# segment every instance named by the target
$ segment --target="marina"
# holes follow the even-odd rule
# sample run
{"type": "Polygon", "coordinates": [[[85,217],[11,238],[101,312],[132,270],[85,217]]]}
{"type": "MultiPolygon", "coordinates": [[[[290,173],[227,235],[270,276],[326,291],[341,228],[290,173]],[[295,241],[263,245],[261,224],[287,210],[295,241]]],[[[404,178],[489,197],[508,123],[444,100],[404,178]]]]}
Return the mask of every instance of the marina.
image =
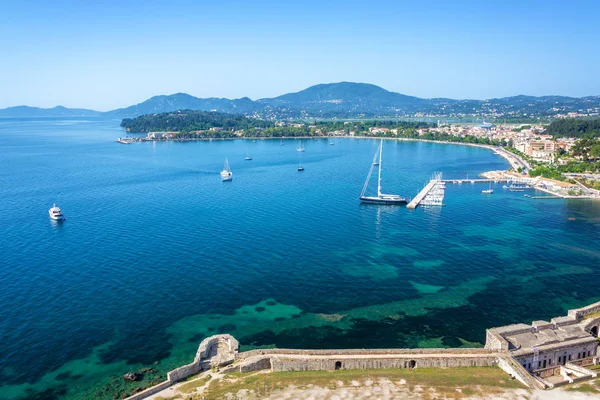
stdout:
{"type": "MultiPolygon", "coordinates": [[[[441,184],[446,182],[441,180],[441,174],[440,174],[433,177],[417,195],[408,203],[407,208],[410,209],[414,209],[418,207],[427,197],[436,196],[436,195],[441,187],[441,184]]],[[[441,204],[441,199],[443,199],[443,193],[439,201],[441,204]]]]}

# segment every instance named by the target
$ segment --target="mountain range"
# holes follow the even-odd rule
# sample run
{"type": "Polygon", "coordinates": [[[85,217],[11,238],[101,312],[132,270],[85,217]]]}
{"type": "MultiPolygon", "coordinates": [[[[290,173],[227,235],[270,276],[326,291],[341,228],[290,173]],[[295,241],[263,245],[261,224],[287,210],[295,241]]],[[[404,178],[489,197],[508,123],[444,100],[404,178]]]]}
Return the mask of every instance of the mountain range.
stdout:
{"type": "Polygon", "coordinates": [[[570,112],[576,112],[592,114],[600,112],[600,96],[592,96],[579,98],[560,96],[517,96],[485,100],[458,100],[443,98],[426,99],[388,91],[378,86],[364,83],[340,82],[341,83],[319,84],[298,92],[285,94],[277,97],[252,100],[246,97],[238,99],[216,98],[199,98],[183,93],[155,96],[139,104],[106,112],[83,109],[71,109],[60,106],[48,109],[23,106],[0,109],[0,117],[54,117],[103,116],[111,118],[123,118],[181,110],[217,111],[226,113],[247,115],[271,119],[306,118],[327,118],[336,117],[345,118],[421,116],[484,116],[495,118],[543,117],[570,112]]]}

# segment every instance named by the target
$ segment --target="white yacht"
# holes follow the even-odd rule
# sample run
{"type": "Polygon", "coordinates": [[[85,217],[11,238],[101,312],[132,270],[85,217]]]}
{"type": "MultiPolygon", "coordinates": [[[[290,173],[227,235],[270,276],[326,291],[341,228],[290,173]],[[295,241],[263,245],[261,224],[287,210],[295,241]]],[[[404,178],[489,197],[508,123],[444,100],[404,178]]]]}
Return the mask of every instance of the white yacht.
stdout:
{"type": "Polygon", "coordinates": [[[220,173],[223,182],[224,181],[232,181],[232,172],[229,165],[227,158],[226,158],[224,166],[224,168],[220,173]]]}
{"type": "Polygon", "coordinates": [[[54,205],[53,203],[53,207],[49,209],[49,215],[52,220],[63,220],[65,219],[59,207],[56,207],[55,203],[54,205]]]}

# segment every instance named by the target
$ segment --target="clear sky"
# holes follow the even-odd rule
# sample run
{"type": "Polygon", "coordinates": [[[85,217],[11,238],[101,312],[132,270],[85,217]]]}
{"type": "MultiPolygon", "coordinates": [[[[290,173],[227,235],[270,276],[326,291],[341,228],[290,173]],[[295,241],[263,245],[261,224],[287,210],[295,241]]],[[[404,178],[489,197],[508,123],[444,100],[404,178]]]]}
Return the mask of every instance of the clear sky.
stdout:
{"type": "Polygon", "coordinates": [[[49,107],[57,105],[107,110],[138,103],[154,95],[184,92],[200,97],[272,97],[320,83],[347,81],[372,83],[393,91],[421,97],[486,98],[523,94],[538,95],[553,94],[575,96],[600,95],[600,29],[598,25],[600,1],[513,0],[333,1],[324,0],[232,1],[36,1],[0,0],[0,108],[18,105],[49,107]]]}

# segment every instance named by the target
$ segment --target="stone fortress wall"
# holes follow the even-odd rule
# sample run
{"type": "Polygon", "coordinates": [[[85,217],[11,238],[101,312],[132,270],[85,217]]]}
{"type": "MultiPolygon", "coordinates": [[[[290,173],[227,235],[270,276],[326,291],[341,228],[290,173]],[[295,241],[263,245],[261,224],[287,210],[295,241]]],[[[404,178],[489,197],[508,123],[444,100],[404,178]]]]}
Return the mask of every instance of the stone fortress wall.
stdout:
{"type": "MultiPolygon", "coordinates": [[[[529,387],[545,389],[556,386],[523,367],[514,356],[515,346],[506,339],[507,336],[533,333],[546,329],[556,329],[574,324],[592,335],[597,336],[600,323],[600,317],[585,319],[589,315],[600,311],[600,302],[589,306],[569,311],[567,316],[552,319],[550,323],[536,320],[532,325],[516,324],[504,327],[488,329],[486,333],[486,344],[484,348],[398,349],[356,349],[322,350],[260,349],[239,353],[239,342],[229,334],[214,335],[203,340],[200,344],[193,362],[169,372],[167,380],[159,384],[127,398],[126,400],[140,400],[165,389],[177,382],[202,371],[215,367],[220,368],[224,371],[248,372],[262,370],[285,371],[334,370],[345,369],[440,368],[497,366],[529,387]]],[[[567,365],[553,367],[558,375],[562,374],[568,383],[589,375],[590,371],[582,367],[580,363],[567,363],[567,365]]],[[[594,350],[593,363],[599,363],[594,350]]]]}

